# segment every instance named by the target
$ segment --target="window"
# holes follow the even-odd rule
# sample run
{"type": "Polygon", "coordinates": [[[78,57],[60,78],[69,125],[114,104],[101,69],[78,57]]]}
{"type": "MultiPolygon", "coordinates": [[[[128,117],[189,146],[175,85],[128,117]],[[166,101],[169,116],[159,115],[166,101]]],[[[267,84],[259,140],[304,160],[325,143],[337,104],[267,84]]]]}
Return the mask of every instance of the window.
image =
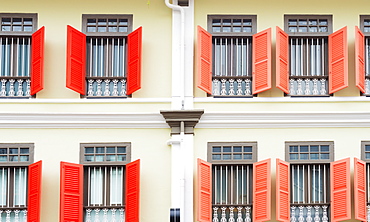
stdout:
{"type": "Polygon", "coordinates": [[[355,199],[355,219],[360,220],[367,221],[367,216],[370,210],[370,194],[369,190],[370,184],[370,145],[370,141],[361,141],[361,160],[355,158],[354,177],[354,181],[355,193],[354,191],[355,199]]]}
{"type": "Polygon", "coordinates": [[[269,29],[256,34],[257,21],[255,15],[208,15],[208,32],[200,27],[198,29],[198,87],[214,97],[248,97],[271,88],[271,33],[269,29]]]}
{"type": "Polygon", "coordinates": [[[33,96],[43,88],[43,65],[44,43],[44,26],[37,31],[37,14],[28,14],[14,13],[10,14],[0,13],[1,26],[0,35],[0,79],[1,83],[0,98],[29,98],[33,96]]]}
{"type": "MultiPolygon", "coordinates": [[[[247,221],[256,220],[260,217],[267,220],[270,216],[267,207],[270,202],[269,195],[270,193],[269,186],[270,160],[256,162],[257,156],[257,144],[254,142],[213,142],[208,144],[208,162],[198,159],[198,184],[200,181],[201,196],[204,197],[205,188],[201,184],[209,184],[212,191],[209,198],[210,202],[207,206],[201,206],[197,217],[203,217],[206,221],[231,221],[231,219],[247,221]],[[207,166],[209,171],[208,177],[206,177],[206,172],[207,166]],[[260,193],[256,192],[257,187],[259,191],[264,190],[260,193]],[[213,217],[208,220],[207,215],[213,217]],[[260,175],[257,180],[256,175],[260,175]]],[[[200,200],[198,200],[203,204],[208,201],[200,200]]]]}
{"type": "Polygon", "coordinates": [[[33,144],[0,144],[0,220],[2,221],[9,220],[22,222],[26,222],[27,216],[34,219],[40,217],[39,211],[40,201],[41,168],[41,161],[33,164],[33,151],[34,147],[33,144]],[[32,203],[32,206],[28,207],[28,203],[32,203]],[[27,181],[30,177],[32,181],[27,181]]]}
{"type": "Polygon", "coordinates": [[[80,93],[83,97],[90,98],[121,98],[126,97],[140,88],[141,56],[141,27],[132,32],[132,15],[82,15],[82,33],[68,25],[67,74],[67,87],[80,93]]]}
{"type": "Polygon", "coordinates": [[[61,216],[64,221],[72,221],[76,220],[91,221],[124,221],[128,221],[139,217],[139,200],[140,160],[131,162],[131,143],[82,143],[80,149],[80,160],[81,164],[66,163],[62,161],[61,186],[61,216]],[[74,204],[83,206],[83,208],[73,208],[74,204]]]}
{"type": "Polygon", "coordinates": [[[287,220],[307,220],[334,221],[351,219],[350,200],[350,185],[349,158],[333,162],[334,154],[333,142],[286,142],[286,162],[278,159],[277,164],[276,178],[277,184],[277,218],[287,220]],[[330,211],[334,208],[337,210],[330,211]]]}
{"type": "Polygon", "coordinates": [[[277,87],[284,91],[287,95],[294,96],[327,96],[348,86],[348,81],[346,27],[332,34],[332,15],[284,15],[284,31],[277,27],[277,48],[276,52],[277,64],[277,87]]]}
{"type": "Polygon", "coordinates": [[[366,15],[360,15],[360,29],[356,25],[355,30],[356,37],[355,40],[355,45],[356,67],[356,85],[360,90],[362,94],[366,96],[370,96],[370,65],[369,61],[370,57],[369,58],[370,52],[370,16],[366,15]]]}

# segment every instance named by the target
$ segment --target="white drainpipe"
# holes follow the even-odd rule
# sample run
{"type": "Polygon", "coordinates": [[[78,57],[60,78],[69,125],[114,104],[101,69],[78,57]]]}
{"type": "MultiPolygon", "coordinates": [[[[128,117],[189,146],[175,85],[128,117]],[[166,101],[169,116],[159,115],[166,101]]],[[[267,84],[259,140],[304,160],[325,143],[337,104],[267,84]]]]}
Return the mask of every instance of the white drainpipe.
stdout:
{"type": "Polygon", "coordinates": [[[180,36],[180,88],[181,86],[180,94],[182,105],[181,109],[184,109],[185,97],[185,68],[184,61],[185,55],[184,57],[185,47],[185,37],[184,39],[185,31],[185,14],[184,9],[180,6],[169,3],[169,0],[165,0],[165,5],[173,10],[176,10],[180,12],[181,19],[180,36]]]}

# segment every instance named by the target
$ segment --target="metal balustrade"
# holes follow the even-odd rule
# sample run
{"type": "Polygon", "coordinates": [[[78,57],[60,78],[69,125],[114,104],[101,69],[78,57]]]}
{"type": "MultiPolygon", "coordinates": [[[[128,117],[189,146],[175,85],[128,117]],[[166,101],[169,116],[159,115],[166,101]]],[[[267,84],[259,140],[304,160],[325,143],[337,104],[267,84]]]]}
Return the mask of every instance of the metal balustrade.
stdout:
{"type": "Polygon", "coordinates": [[[215,206],[214,205],[213,210],[212,222],[251,222],[252,220],[252,210],[251,206],[226,206],[218,207],[220,206],[215,206]]]}
{"type": "Polygon", "coordinates": [[[0,37],[0,80],[1,82],[0,97],[21,97],[25,98],[30,97],[30,68],[31,46],[31,37],[0,37]]]}
{"type": "Polygon", "coordinates": [[[87,41],[87,67],[86,71],[87,89],[87,97],[126,97],[126,56],[127,52],[126,37],[122,36],[123,37],[89,37],[87,41]]]}
{"type": "Polygon", "coordinates": [[[214,78],[213,81],[213,95],[216,96],[252,96],[252,86],[250,78],[249,79],[243,78],[232,78],[228,77],[230,78],[214,78]]]}
{"type": "Polygon", "coordinates": [[[290,78],[290,80],[289,95],[294,96],[327,96],[328,94],[328,83],[326,78],[296,78],[290,78]]]}
{"type": "Polygon", "coordinates": [[[295,206],[291,206],[290,221],[300,221],[323,222],[328,222],[330,217],[329,214],[329,206],[327,205],[293,205],[295,206]]]}
{"type": "Polygon", "coordinates": [[[113,222],[125,222],[125,209],[123,208],[86,208],[84,211],[84,222],[108,222],[106,221],[113,222]]]}
{"type": "Polygon", "coordinates": [[[0,222],[27,222],[27,210],[25,209],[0,209],[0,222]]]}

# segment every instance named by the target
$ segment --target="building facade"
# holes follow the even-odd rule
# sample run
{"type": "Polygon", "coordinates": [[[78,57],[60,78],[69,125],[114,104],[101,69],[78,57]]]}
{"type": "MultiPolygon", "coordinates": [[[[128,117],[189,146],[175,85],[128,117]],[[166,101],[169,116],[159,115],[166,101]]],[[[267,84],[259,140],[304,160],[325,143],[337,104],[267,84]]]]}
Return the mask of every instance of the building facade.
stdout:
{"type": "Polygon", "coordinates": [[[196,0],[141,0],[75,1],[15,0],[1,3],[0,58],[0,221],[62,221],[84,221],[169,222],[317,221],[367,220],[370,206],[370,98],[370,68],[369,63],[370,3],[362,1],[340,2],[331,0],[303,2],[292,1],[196,0]]]}

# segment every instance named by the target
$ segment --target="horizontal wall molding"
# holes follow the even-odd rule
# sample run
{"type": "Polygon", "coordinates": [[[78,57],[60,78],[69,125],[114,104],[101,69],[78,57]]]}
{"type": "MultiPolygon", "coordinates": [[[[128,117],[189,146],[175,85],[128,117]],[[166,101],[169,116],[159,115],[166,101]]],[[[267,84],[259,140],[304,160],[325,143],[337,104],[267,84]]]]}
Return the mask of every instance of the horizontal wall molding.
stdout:
{"type": "Polygon", "coordinates": [[[263,97],[241,98],[218,98],[208,97],[194,98],[194,103],[250,103],[320,103],[320,102],[324,103],[328,103],[333,102],[333,103],[342,102],[370,102],[370,97],[359,96],[357,97],[263,97]]]}
{"type": "Polygon", "coordinates": [[[370,112],[247,112],[206,112],[204,114],[195,128],[306,128],[327,127],[331,128],[340,127],[356,127],[354,128],[370,127],[370,112]]]}
{"type": "MultiPolygon", "coordinates": [[[[370,112],[293,112],[206,112],[203,114],[195,128],[201,129],[214,128],[307,128],[326,127],[331,128],[340,127],[363,128],[370,127],[370,112]]],[[[28,112],[8,113],[0,113],[0,129],[15,128],[94,128],[100,129],[105,128],[130,128],[134,129],[157,128],[170,128],[166,122],[165,118],[159,113],[73,113],[26,113],[28,112]]]]}

